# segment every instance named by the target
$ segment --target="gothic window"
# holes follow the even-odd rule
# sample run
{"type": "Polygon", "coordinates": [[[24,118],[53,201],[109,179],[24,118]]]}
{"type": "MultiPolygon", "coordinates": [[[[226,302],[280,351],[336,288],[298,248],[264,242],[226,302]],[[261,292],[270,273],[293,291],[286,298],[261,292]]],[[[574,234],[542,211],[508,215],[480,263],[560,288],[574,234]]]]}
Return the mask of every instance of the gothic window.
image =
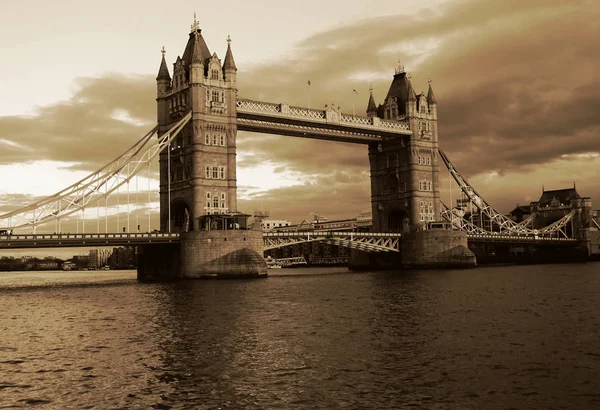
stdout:
{"type": "Polygon", "coordinates": [[[211,79],[216,80],[220,79],[219,78],[219,70],[217,69],[212,69],[211,72],[211,79]]]}
{"type": "Polygon", "coordinates": [[[220,95],[220,102],[222,102],[223,104],[224,100],[224,92],[221,92],[220,95]]]}
{"type": "Polygon", "coordinates": [[[192,176],[192,172],[193,168],[192,163],[191,161],[188,161],[186,165],[186,169],[187,177],[185,178],[191,178],[192,176]]]}
{"type": "Polygon", "coordinates": [[[212,169],[212,178],[214,179],[218,179],[218,168],[217,166],[213,166],[212,169]]]}
{"type": "Polygon", "coordinates": [[[225,168],[224,166],[220,166],[219,169],[219,179],[225,179],[225,168]]]}
{"type": "Polygon", "coordinates": [[[421,165],[422,163],[422,157],[420,156],[418,156],[418,165],[421,165]]]}
{"type": "Polygon", "coordinates": [[[212,96],[211,100],[217,102],[219,101],[219,91],[213,90],[212,92],[212,96]]]}
{"type": "Polygon", "coordinates": [[[218,136],[214,135],[212,137],[212,145],[217,145],[217,137],[218,136]]]}
{"type": "Polygon", "coordinates": [[[210,166],[206,165],[208,166],[205,166],[205,178],[210,178],[210,166]]]}
{"type": "Polygon", "coordinates": [[[206,134],[205,135],[205,145],[210,145],[210,135],[206,134]]]}
{"type": "Polygon", "coordinates": [[[210,101],[210,92],[207,88],[206,93],[206,97],[207,101],[210,101]]]}
{"type": "Polygon", "coordinates": [[[419,183],[419,191],[432,191],[432,182],[430,181],[424,180],[420,180],[419,183]]]}
{"type": "Polygon", "coordinates": [[[219,206],[219,199],[216,195],[213,199],[213,206],[214,208],[218,208],[219,206]]]}
{"type": "Polygon", "coordinates": [[[220,137],[220,144],[221,146],[225,146],[225,137],[226,136],[222,135],[220,137]]]}
{"type": "Polygon", "coordinates": [[[226,208],[226,206],[225,202],[226,196],[224,192],[221,192],[220,199],[221,200],[220,205],[221,208],[226,208]]]}

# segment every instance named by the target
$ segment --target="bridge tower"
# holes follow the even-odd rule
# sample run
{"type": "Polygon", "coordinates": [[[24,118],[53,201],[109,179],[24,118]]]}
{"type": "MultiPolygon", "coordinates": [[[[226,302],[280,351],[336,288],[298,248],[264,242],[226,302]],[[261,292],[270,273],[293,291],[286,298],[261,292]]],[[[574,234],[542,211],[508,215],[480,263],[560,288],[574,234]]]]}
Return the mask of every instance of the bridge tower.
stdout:
{"type": "Polygon", "coordinates": [[[171,145],[160,154],[160,226],[162,232],[199,231],[199,216],[237,211],[236,180],[236,137],[237,133],[236,104],[237,93],[236,78],[237,69],[233,58],[229,36],[227,40],[227,50],[222,64],[216,53],[210,53],[195,16],[183,55],[178,56],[173,66],[172,79],[167,67],[164,50],[157,78],[157,104],[159,136],[163,134],[191,110],[193,116],[171,145]]]}
{"type": "Polygon", "coordinates": [[[437,111],[437,105],[430,81],[428,93],[415,94],[410,77],[400,65],[396,70],[390,87],[383,104],[376,106],[371,90],[367,112],[368,116],[391,120],[408,121],[412,132],[411,136],[388,137],[380,143],[369,145],[369,154],[371,174],[371,187],[373,226],[375,232],[408,232],[422,226],[427,222],[439,220],[439,203],[440,199],[439,184],[437,111]]]}

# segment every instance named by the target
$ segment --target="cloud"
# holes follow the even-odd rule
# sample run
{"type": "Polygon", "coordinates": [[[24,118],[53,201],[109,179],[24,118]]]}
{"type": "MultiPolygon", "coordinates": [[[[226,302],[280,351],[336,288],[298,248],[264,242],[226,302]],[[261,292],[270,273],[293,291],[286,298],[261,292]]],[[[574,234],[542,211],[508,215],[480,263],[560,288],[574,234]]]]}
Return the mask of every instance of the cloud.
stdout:
{"type": "MultiPolygon", "coordinates": [[[[596,73],[600,58],[596,39],[600,37],[600,5],[594,0],[526,0],[515,2],[500,0],[472,0],[447,3],[435,10],[425,10],[415,15],[394,15],[370,18],[311,35],[279,59],[252,65],[238,61],[239,97],[304,106],[322,107],[333,102],[347,112],[365,113],[369,86],[373,85],[376,102],[380,104],[387,93],[398,58],[411,73],[416,91],[426,90],[428,78],[432,78],[438,104],[440,144],[456,165],[497,208],[505,208],[538,194],[539,185],[567,184],[576,179],[580,193],[600,199],[600,187],[589,179],[587,168],[597,162],[585,162],[576,155],[600,153],[600,115],[600,80],[596,73]],[[486,180],[493,171],[499,175],[486,180]],[[504,193],[513,192],[514,200],[504,193]],[[562,179],[559,170],[569,176],[562,179]]],[[[77,79],[77,90],[70,100],[39,108],[33,117],[0,117],[0,164],[41,160],[72,162],[78,159],[77,169],[91,170],[114,158],[118,147],[126,148],[155,123],[155,94],[154,75],[124,75],[112,73],[99,78],[77,79]]],[[[271,178],[298,178],[295,184],[260,190],[260,179],[239,187],[241,210],[250,211],[256,207],[271,210],[271,215],[294,220],[308,217],[311,211],[334,217],[349,216],[370,207],[368,160],[366,146],[238,132],[239,167],[243,170],[269,163],[271,178]]]]}
{"type": "Polygon", "coordinates": [[[70,162],[79,162],[73,168],[89,171],[93,171],[116,157],[153,127],[155,120],[155,89],[151,76],[111,74],[98,78],[80,78],[76,80],[77,90],[71,99],[47,106],[39,107],[35,116],[10,116],[0,117],[0,141],[4,142],[0,151],[0,164],[46,160],[70,162]]]}

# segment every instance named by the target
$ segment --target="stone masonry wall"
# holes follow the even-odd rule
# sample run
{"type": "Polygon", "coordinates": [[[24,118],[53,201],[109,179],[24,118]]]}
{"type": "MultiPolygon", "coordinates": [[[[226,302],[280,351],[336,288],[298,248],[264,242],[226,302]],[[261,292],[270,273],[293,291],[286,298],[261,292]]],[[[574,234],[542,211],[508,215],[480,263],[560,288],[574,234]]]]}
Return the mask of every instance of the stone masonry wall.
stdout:
{"type": "Polygon", "coordinates": [[[246,277],[266,276],[267,268],[263,256],[263,245],[262,231],[256,230],[230,230],[226,231],[196,231],[181,234],[181,268],[179,276],[183,278],[218,277],[246,277]]]}
{"type": "Polygon", "coordinates": [[[431,229],[410,233],[403,236],[401,249],[402,259],[402,264],[407,267],[472,267],[476,266],[476,256],[468,249],[467,238],[467,234],[463,231],[440,229],[431,229]]]}

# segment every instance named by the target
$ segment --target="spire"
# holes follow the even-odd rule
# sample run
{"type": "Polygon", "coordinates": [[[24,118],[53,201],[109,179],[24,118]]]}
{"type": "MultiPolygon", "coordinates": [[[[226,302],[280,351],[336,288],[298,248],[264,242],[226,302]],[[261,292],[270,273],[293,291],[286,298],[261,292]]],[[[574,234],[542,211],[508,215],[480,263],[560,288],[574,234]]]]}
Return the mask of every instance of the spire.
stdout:
{"type": "Polygon", "coordinates": [[[199,35],[198,31],[194,31],[194,46],[192,50],[191,60],[190,62],[191,64],[198,63],[203,63],[203,59],[204,60],[199,39],[199,35]]]}
{"type": "Polygon", "coordinates": [[[377,111],[377,107],[374,100],[373,94],[373,90],[372,85],[369,90],[370,91],[370,95],[367,110],[367,115],[371,115],[371,114],[375,115],[377,111]]]}
{"type": "Polygon", "coordinates": [[[226,54],[224,61],[223,68],[225,70],[232,70],[237,71],[237,68],[234,61],[231,49],[230,42],[231,44],[231,39],[229,35],[228,34],[227,40],[228,46],[226,54]]]}
{"type": "Polygon", "coordinates": [[[172,81],[171,80],[171,79],[168,68],[166,63],[165,56],[166,51],[163,45],[161,52],[162,54],[162,59],[159,70],[158,75],[156,79],[157,81],[162,80],[172,81]]]}
{"type": "Polygon", "coordinates": [[[429,87],[427,97],[427,101],[429,105],[434,104],[436,104],[436,101],[435,96],[432,89],[431,82],[432,82],[430,78],[428,82],[429,83],[429,87]]]}
{"type": "Polygon", "coordinates": [[[191,26],[191,33],[196,33],[199,29],[199,23],[196,18],[196,14],[194,11],[194,21],[192,25],[191,26]]]}
{"type": "Polygon", "coordinates": [[[407,95],[408,101],[417,101],[416,94],[413,88],[410,80],[411,78],[410,74],[408,74],[406,78],[407,78],[407,82],[408,96],[407,95]]]}

